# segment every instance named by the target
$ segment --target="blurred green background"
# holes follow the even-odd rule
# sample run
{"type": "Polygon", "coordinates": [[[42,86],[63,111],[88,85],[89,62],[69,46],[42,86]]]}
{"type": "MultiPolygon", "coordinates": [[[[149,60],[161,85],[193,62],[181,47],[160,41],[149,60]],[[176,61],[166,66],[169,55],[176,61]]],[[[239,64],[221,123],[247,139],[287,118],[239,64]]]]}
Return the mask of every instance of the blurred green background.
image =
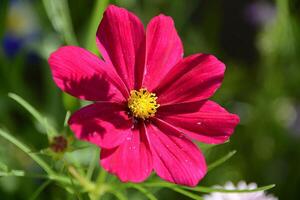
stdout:
{"type": "MultiPolygon", "coordinates": [[[[68,44],[79,45],[95,52],[95,31],[104,8],[109,2],[126,8],[137,14],[145,24],[154,16],[161,13],[172,16],[184,45],[185,55],[201,52],[214,54],[228,66],[223,84],[213,99],[232,112],[239,114],[241,121],[230,141],[205,152],[209,162],[231,150],[237,150],[235,156],[221,166],[210,172],[200,184],[207,186],[222,184],[229,180],[236,182],[240,180],[255,182],[259,185],[276,184],[275,188],[270,191],[283,200],[299,199],[300,195],[300,50],[300,0],[279,0],[275,1],[259,0],[143,0],[98,0],[78,0],[74,1],[58,0],[0,0],[0,7],[0,127],[4,127],[31,147],[37,151],[48,147],[48,140],[41,128],[23,108],[7,96],[9,92],[18,94],[37,108],[59,130],[63,130],[63,123],[67,109],[73,111],[80,107],[80,103],[72,98],[62,94],[52,81],[47,59],[50,53],[60,46],[68,44]]],[[[11,177],[1,177],[0,182],[0,199],[28,199],[42,182],[38,179],[11,177]]],[[[34,172],[42,171],[27,156],[5,140],[0,137],[0,162],[14,169],[23,169],[34,172]]],[[[62,199],[67,197],[64,191],[54,184],[49,184],[37,199],[62,199]]],[[[189,199],[169,190],[159,190],[156,196],[160,199],[189,199]]],[[[85,160],[90,154],[85,154],[85,160]]]]}

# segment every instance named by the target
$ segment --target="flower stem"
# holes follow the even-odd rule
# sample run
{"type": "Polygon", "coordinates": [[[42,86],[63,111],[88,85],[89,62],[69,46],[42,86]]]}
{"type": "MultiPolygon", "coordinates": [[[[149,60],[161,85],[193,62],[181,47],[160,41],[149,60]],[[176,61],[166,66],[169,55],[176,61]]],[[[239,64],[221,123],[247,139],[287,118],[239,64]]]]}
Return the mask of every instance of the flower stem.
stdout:
{"type": "Polygon", "coordinates": [[[98,157],[99,152],[98,149],[95,148],[94,151],[92,158],[90,162],[88,170],[86,176],[89,180],[91,180],[94,170],[96,166],[97,160],[98,162],[98,159],[99,155],[98,157]]]}
{"type": "MultiPolygon", "coordinates": [[[[36,162],[48,175],[36,175],[38,176],[32,175],[33,176],[31,177],[40,178],[46,178],[50,180],[54,180],[59,182],[67,184],[71,184],[72,182],[73,181],[69,178],[63,175],[58,174],[54,171],[51,168],[45,161],[36,154],[32,153],[32,149],[31,151],[28,146],[24,144],[16,138],[5,131],[1,129],[0,130],[0,136],[2,136],[2,137],[15,145],[24,152],[36,162]]],[[[18,176],[30,177],[31,175],[27,175],[24,173],[22,174],[21,174],[18,176]]]]}
{"type": "Polygon", "coordinates": [[[55,173],[47,163],[37,155],[32,153],[30,152],[32,152],[29,148],[29,147],[24,144],[16,138],[10,134],[6,132],[1,129],[0,130],[0,136],[1,136],[7,140],[15,145],[29,156],[46,172],[50,175],[54,175],[55,173]]]}
{"type": "Polygon", "coordinates": [[[89,192],[94,190],[95,189],[95,185],[83,176],[78,173],[76,169],[72,166],[69,166],[68,169],[70,173],[74,178],[78,180],[79,184],[82,185],[85,190],[89,192]]]}
{"type": "Polygon", "coordinates": [[[102,18],[102,15],[105,9],[109,3],[109,0],[96,0],[96,2],[93,10],[92,13],[89,26],[87,30],[86,37],[85,41],[86,41],[85,47],[89,50],[94,53],[97,53],[97,49],[95,41],[95,38],[98,25],[102,18]]]}

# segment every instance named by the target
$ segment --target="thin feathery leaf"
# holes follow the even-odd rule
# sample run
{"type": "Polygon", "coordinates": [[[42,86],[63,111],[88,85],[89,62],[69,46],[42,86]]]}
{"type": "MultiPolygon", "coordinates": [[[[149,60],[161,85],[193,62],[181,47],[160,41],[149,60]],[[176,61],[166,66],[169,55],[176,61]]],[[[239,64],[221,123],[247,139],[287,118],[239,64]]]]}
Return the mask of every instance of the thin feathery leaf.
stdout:
{"type": "Polygon", "coordinates": [[[32,115],[45,130],[48,136],[53,136],[57,134],[57,132],[54,127],[50,126],[46,118],[41,115],[38,111],[25,100],[21,97],[16,94],[12,93],[10,93],[7,95],[18,103],[32,115]]]}
{"type": "Polygon", "coordinates": [[[194,187],[181,186],[165,182],[149,182],[147,183],[143,183],[142,185],[146,187],[158,187],[175,188],[179,188],[192,191],[206,193],[218,192],[231,193],[239,193],[263,191],[268,190],[276,186],[275,185],[275,184],[264,186],[254,189],[238,190],[239,189],[233,190],[224,189],[218,188],[213,188],[200,186],[194,187]]]}
{"type": "Polygon", "coordinates": [[[231,151],[227,154],[219,159],[208,165],[208,171],[210,171],[216,167],[222,164],[231,158],[231,157],[238,151],[235,150],[231,151]]]}
{"type": "Polygon", "coordinates": [[[69,111],[67,111],[66,114],[64,121],[64,127],[67,127],[68,125],[68,121],[71,115],[71,112],[69,111]]]}
{"type": "Polygon", "coordinates": [[[268,190],[276,186],[274,185],[276,184],[270,184],[272,185],[263,186],[255,189],[251,189],[237,190],[239,189],[232,190],[217,188],[212,188],[200,186],[194,188],[184,187],[184,189],[190,190],[198,192],[209,193],[215,192],[230,193],[244,193],[255,192],[268,190]]]}
{"type": "Polygon", "coordinates": [[[145,195],[149,200],[158,200],[152,193],[145,188],[138,184],[130,184],[132,183],[128,184],[129,186],[130,187],[131,187],[139,191],[145,195]]]}
{"type": "Polygon", "coordinates": [[[117,199],[122,200],[128,200],[128,199],[124,194],[117,190],[109,190],[108,192],[114,195],[117,199]]]}
{"type": "Polygon", "coordinates": [[[169,188],[172,189],[174,191],[175,191],[183,195],[192,198],[190,199],[198,200],[202,200],[204,199],[200,196],[185,190],[180,188],[176,188],[176,187],[174,188],[169,188]]]}
{"type": "Polygon", "coordinates": [[[50,180],[45,181],[42,185],[39,186],[37,190],[33,193],[29,199],[32,200],[38,199],[37,198],[44,189],[53,181],[50,180]]]}

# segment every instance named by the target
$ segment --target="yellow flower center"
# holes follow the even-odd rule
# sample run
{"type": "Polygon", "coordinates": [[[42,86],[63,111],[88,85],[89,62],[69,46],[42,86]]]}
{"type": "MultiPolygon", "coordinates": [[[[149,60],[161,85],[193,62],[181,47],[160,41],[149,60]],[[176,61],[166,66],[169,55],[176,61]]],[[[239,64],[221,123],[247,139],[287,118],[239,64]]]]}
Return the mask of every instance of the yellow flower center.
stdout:
{"type": "Polygon", "coordinates": [[[139,90],[134,90],[130,91],[130,96],[128,99],[128,108],[130,109],[131,113],[134,117],[144,119],[144,120],[155,115],[156,112],[158,107],[160,106],[156,101],[157,98],[155,94],[148,91],[147,89],[143,88],[139,90]]]}

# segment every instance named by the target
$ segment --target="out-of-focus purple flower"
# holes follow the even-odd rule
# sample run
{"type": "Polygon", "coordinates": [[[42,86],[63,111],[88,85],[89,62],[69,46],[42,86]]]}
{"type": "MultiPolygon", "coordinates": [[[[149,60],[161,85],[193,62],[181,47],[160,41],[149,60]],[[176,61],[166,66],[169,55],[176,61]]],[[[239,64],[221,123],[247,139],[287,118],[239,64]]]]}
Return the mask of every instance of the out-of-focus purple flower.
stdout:
{"type": "Polygon", "coordinates": [[[34,42],[38,41],[40,30],[38,19],[36,16],[30,1],[22,0],[14,0],[10,1],[5,30],[5,34],[1,42],[5,53],[9,57],[14,57],[23,47],[28,46],[32,46],[34,42]]]}
{"type": "Polygon", "coordinates": [[[8,35],[5,35],[3,39],[2,44],[5,54],[9,57],[14,57],[15,55],[22,47],[23,40],[20,38],[16,37],[12,37],[8,35]]]}
{"type": "Polygon", "coordinates": [[[256,2],[252,3],[246,7],[245,14],[246,19],[247,21],[255,26],[264,26],[272,22],[274,19],[276,15],[276,6],[266,1],[258,1],[256,2]]]}

